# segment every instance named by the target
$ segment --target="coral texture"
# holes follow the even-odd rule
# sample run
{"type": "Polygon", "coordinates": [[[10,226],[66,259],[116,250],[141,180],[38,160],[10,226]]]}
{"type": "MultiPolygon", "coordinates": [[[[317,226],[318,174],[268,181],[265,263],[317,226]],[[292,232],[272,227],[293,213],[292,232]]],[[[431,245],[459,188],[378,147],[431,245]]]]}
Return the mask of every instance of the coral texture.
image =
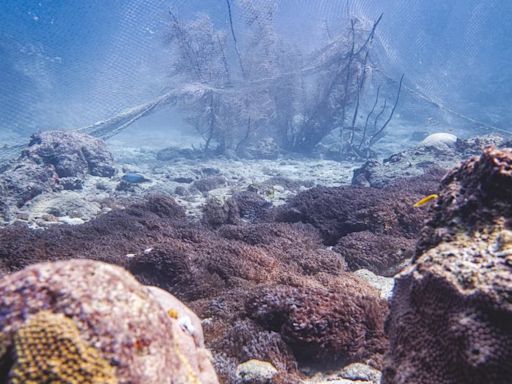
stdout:
{"type": "MultiPolygon", "coordinates": [[[[270,362],[278,371],[275,381],[297,383],[300,376],[296,354],[309,347],[317,353],[310,358],[301,355],[301,363],[313,363],[333,350],[334,360],[352,360],[360,356],[378,367],[387,341],[380,329],[387,314],[387,304],[379,296],[379,292],[362,280],[345,272],[344,260],[336,253],[325,248],[318,233],[310,224],[266,223],[239,225],[225,225],[212,229],[183,220],[182,211],[175,209],[172,202],[155,197],[156,201],[136,204],[124,210],[116,210],[80,226],[70,227],[62,226],[49,228],[45,231],[36,231],[20,226],[0,230],[0,258],[4,263],[4,269],[10,271],[17,270],[34,261],[83,257],[94,258],[125,266],[142,283],[160,287],[182,300],[204,320],[205,341],[215,357],[215,365],[223,382],[234,383],[236,366],[252,358],[270,362]],[[354,326],[354,333],[343,334],[342,346],[321,345],[320,337],[307,343],[300,338],[308,338],[306,329],[285,339],[285,329],[269,329],[263,320],[253,314],[248,303],[264,299],[254,294],[273,289],[276,285],[297,293],[296,300],[302,302],[305,310],[322,311],[323,316],[334,321],[345,318],[338,308],[344,308],[355,313],[363,325],[354,326]],[[364,329],[367,333],[364,340],[350,340],[351,336],[360,337],[364,329]],[[322,304],[324,294],[330,298],[327,304],[322,304]],[[359,354],[354,350],[360,347],[367,350],[359,354]]],[[[337,322],[323,330],[325,337],[333,341],[340,333],[337,322]]],[[[182,309],[169,307],[173,318],[179,322],[182,309]]],[[[283,306],[282,314],[290,309],[283,306]]]]}
{"type": "Polygon", "coordinates": [[[275,209],[275,220],[286,222],[301,222],[310,224],[319,230],[325,245],[334,245],[336,250],[344,256],[351,270],[363,267],[371,270],[377,274],[391,275],[401,263],[413,254],[415,242],[422,226],[428,215],[428,208],[416,209],[412,205],[424,196],[436,192],[441,176],[437,172],[418,177],[395,181],[394,183],[381,189],[361,187],[317,187],[299,194],[284,206],[275,209]]]}
{"type": "MultiPolygon", "coordinates": [[[[147,288],[139,284],[129,273],[118,267],[102,263],[85,260],[74,260],[62,262],[36,264],[16,273],[7,276],[0,280],[0,296],[3,300],[0,321],[0,330],[8,339],[12,338],[17,347],[16,352],[21,354],[21,347],[30,344],[29,338],[36,333],[35,327],[40,326],[45,319],[36,317],[43,310],[66,316],[77,327],[81,340],[90,345],[115,369],[116,378],[120,384],[135,383],[218,383],[205,353],[193,340],[191,336],[184,333],[177,319],[170,317],[158,302],[154,300],[147,288]],[[191,342],[182,339],[191,338],[191,342]]],[[[24,361],[18,360],[11,369],[22,374],[24,361]]],[[[52,369],[63,373],[68,368],[59,365],[51,359],[48,364],[56,364],[52,369]]],[[[0,365],[5,369],[5,352],[0,365]]]]}
{"type": "Polygon", "coordinates": [[[310,362],[341,362],[345,363],[364,360],[373,356],[375,351],[384,352],[386,346],[381,314],[386,311],[386,303],[375,299],[373,291],[355,281],[347,278],[329,289],[321,287],[300,287],[274,286],[262,290],[247,302],[247,310],[251,317],[268,330],[279,332],[298,358],[310,362]]]}
{"type": "Polygon", "coordinates": [[[369,231],[361,231],[347,234],[339,240],[333,250],[337,252],[343,256],[349,269],[353,271],[360,269],[366,269],[378,274],[386,276],[392,276],[397,273],[402,261],[410,259],[414,253],[415,240],[403,237],[373,233],[369,231]]]}
{"type": "Polygon", "coordinates": [[[99,383],[110,384],[116,384],[115,370],[95,349],[84,343],[80,336],[77,326],[68,318],[61,314],[54,314],[48,311],[42,311],[32,316],[13,335],[14,353],[14,364],[9,375],[9,384],[40,383],[70,384],[74,383],[93,384],[99,383]]]}
{"type": "Polygon", "coordinates": [[[399,275],[395,288],[387,329],[390,339],[390,350],[387,356],[383,380],[384,384],[427,383],[453,384],[458,383],[472,384],[483,383],[506,384],[512,376],[512,202],[512,149],[498,150],[487,148],[481,156],[470,159],[446,176],[441,185],[440,196],[434,208],[434,214],[423,230],[413,265],[399,275]]]}

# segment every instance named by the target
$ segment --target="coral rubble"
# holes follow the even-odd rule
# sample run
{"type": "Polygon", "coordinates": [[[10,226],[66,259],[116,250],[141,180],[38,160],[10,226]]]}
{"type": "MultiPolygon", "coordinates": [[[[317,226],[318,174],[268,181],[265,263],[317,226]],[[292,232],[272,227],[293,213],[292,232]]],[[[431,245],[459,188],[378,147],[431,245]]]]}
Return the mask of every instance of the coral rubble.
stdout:
{"type": "Polygon", "coordinates": [[[381,188],[391,183],[395,180],[407,177],[414,177],[433,172],[443,172],[457,165],[462,161],[471,156],[480,154],[485,147],[492,145],[499,147],[510,146],[510,141],[500,136],[493,134],[463,140],[453,137],[453,135],[440,133],[432,135],[426,138],[420,145],[392,155],[381,162],[372,159],[354,171],[352,185],[367,186],[381,188]]]}

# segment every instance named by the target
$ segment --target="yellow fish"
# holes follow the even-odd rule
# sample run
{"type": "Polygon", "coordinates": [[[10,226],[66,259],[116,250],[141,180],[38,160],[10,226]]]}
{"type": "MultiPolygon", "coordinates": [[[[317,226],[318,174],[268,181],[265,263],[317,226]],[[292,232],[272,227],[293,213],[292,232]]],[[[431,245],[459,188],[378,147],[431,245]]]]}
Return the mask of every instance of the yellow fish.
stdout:
{"type": "Polygon", "coordinates": [[[439,196],[436,194],[432,194],[423,198],[414,204],[413,207],[417,208],[422,206],[433,200],[437,199],[439,196]]]}

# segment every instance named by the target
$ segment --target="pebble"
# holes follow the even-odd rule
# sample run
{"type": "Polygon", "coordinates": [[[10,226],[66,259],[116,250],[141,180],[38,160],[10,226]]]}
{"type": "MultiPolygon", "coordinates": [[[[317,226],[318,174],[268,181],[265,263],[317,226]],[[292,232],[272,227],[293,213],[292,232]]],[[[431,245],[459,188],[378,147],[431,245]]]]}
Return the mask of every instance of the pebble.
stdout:
{"type": "Polygon", "coordinates": [[[385,277],[377,275],[370,271],[365,269],[359,269],[353,273],[365,280],[371,285],[380,291],[380,297],[389,301],[391,298],[394,285],[394,279],[391,277],[385,277]]]}
{"type": "Polygon", "coordinates": [[[271,363],[254,359],[253,359],[238,365],[236,369],[236,376],[241,384],[270,384],[273,377],[277,374],[277,370],[271,363]]]}
{"type": "Polygon", "coordinates": [[[83,219],[79,218],[74,218],[67,216],[63,216],[58,219],[58,221],[64,224],[75,225],[83,224],[85,222],[83,219]]]}

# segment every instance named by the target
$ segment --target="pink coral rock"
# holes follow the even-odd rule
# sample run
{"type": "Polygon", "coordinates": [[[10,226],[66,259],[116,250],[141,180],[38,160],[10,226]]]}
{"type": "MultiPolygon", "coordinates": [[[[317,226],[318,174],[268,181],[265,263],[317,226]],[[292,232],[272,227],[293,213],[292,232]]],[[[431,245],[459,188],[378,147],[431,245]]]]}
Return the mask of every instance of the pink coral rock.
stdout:
{"type": "MultiPolygon", "coordinates": [[[[209,360],[209,354],[202,344],[202,336],[196,337],[179,322],[179,317],[168,313],[150,290],[136,281],[132,275],[120,267],[88,260],[72,260],[59,262],[36,264],[13,274],[4,276],[0,281],[0,334],[4,340],[9,340],[30,319],[43,310],[64,315],[76,324],[82,340],[95,349],[114,368],[118,384],[138,383],[171,384],[214,384],[219,383],[209,360]]],[[[2,370],[9,370],[9,360],[0,356],[0,366],[2,370]]],[[[176,299],[176,311],[185,313],[185,307],[178,306],[176,299]]],[[[198,328],[197,335],[202,335],[198,328]]]]}

